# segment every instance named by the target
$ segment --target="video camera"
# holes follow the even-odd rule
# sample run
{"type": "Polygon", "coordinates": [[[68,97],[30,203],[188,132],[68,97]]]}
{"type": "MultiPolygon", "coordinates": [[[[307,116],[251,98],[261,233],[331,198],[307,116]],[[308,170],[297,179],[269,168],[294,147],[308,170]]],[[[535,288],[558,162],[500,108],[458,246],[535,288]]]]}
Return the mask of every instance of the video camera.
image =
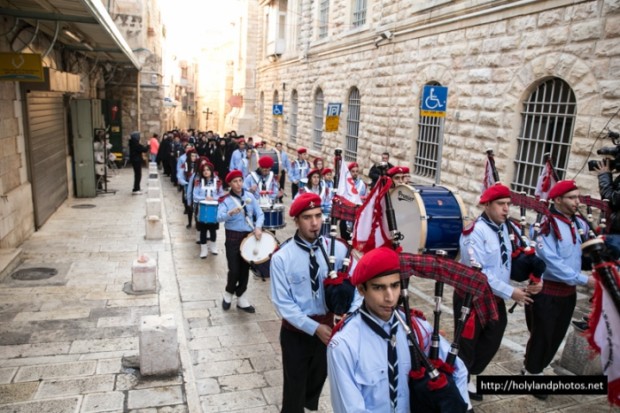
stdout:
{"type": "MultiPolygon", "coordinates": [[[[615,146],[609,147],[603,147],[597,150],[597,154],[609,157],[602,160],[609,164],[610,170],[615,170],[620,171],[620,134],[616,132],[609,131],[607,137],[610,138],[615,146]]],[[[598,160],[589,160],[588,163],[588,169],[592,172],[597,165],[598,160]]]]}

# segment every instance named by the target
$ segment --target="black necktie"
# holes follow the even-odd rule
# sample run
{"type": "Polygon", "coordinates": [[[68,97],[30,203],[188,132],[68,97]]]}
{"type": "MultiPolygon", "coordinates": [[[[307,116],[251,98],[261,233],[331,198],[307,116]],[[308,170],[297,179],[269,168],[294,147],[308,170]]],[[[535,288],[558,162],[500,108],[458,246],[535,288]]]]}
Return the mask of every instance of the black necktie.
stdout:
{"type": "Polygon", "coordinates": [[[392,411],[396,411],[397,403],[398,373],[398,361],[396,343],[396,336],[398,328],[398,320],[393,315],[389,334],[371,318],[371,316],[364,310],[359,311],[364,322],[379,336],[386,340],[387,344],[388,373],[389,385],[389,393],[392,411]]]}
{"type": "Polygon", "coordinates": [[[314,298],[318,294],[319,286],[319,276],[318,278],[319,265],[316,256],[316,251],[319,247],[319,243],[320,239],[315,240],[315,242],[309,246],[304,243],[297,233],[296,233],[294,237],[295,242],[300,248],[309,253],[309,259],[310,265],[309,265],[311,284],[312,289],[314,298]]]}

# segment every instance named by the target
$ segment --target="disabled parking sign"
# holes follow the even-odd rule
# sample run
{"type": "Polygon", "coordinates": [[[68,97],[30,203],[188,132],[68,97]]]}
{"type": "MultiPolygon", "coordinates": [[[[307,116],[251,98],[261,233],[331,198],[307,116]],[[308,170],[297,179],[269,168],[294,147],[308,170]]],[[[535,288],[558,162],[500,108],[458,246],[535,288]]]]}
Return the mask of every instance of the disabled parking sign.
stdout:
{"type": "Polygon", "coordinates": [[[424,85],[421,107],[421,116],[441,117],[445,117],[446,113],[448,88],[447,87],[432,85],[424,85]]]}

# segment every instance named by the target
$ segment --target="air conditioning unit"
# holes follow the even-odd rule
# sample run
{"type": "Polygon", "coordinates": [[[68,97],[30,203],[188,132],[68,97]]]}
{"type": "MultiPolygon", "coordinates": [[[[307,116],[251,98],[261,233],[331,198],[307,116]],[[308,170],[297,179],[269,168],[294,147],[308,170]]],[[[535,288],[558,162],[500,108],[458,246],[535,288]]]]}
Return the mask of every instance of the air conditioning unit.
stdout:
{"type": "Polygon", "coordinates": [[[276,39],[278,40],[268,42],[267,44],[266,51],[266,55],[280,55],[284,54],[286,42],[285,44],[285,39],[276,39]]]}

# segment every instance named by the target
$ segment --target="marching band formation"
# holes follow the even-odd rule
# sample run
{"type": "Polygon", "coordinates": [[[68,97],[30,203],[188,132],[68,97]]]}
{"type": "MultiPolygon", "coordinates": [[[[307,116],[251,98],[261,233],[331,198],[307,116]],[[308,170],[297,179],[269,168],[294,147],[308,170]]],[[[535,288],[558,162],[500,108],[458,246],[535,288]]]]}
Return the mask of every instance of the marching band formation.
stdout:
{"type": "Polygon", "coordinates": [[[344,166],[338,149],[331,169],[321,157],[309,162],[307,149],[298,147],[296,160],[290,161],[280,142],[272,149],[229,133],[220,139],[210,133],[207,145],[192,136],[175,131],[165,135],[157,159],[180,189],[188,230],[195,223],[200,259],[217,254],[216,241],[220,224],[224,225],[228,275],[221,306],[227,312],[235,299],[238,310],[254,314],[255,309],[246,296],[250,270],[270,282],[272,303],[282,319],[280,334],[284,378],[282,412],[318,410],[319,397],[328,374],[334,412],[473,412],[472,400],[483,400],[476,390],[475,377],[483,373],[499,349],[507,322],[506,300],[525,306],[529,337],[521,374],[540,375],[553,359],[568,330],[576,302],[576,286],[596,287],[597,277],[582,272],[582,246],[597,236],[579,211],[581,193],[573,180],[555,181],[545,201],[515,193],[497,181],[488,183],[479,200],[481,214],[467,226],[465,209],[458,194],[442,186],[412,185],[408,167],[389,164],[389,154],[383,153],[382,163],[371,168],[372,183],[369,188],[360,175],[356,161],[344,166]],[[412,275],[436,280],[434,323],[409,306],[407,287],[412,275]],[[444,284],[453,287],[454,332],[452,345],[440,334],[439,321],[444,284]],[[285,176],[290,180],[292,201],[288,212],[296,227],[295,236],[279,244],[275,232],[285,227],[285,176]],[[525,207],[533,207],[540,217],[530,232],[524,224],[525,207]],[[522,222],[510,219],[510,206],[521,206],[522,222]]]}

